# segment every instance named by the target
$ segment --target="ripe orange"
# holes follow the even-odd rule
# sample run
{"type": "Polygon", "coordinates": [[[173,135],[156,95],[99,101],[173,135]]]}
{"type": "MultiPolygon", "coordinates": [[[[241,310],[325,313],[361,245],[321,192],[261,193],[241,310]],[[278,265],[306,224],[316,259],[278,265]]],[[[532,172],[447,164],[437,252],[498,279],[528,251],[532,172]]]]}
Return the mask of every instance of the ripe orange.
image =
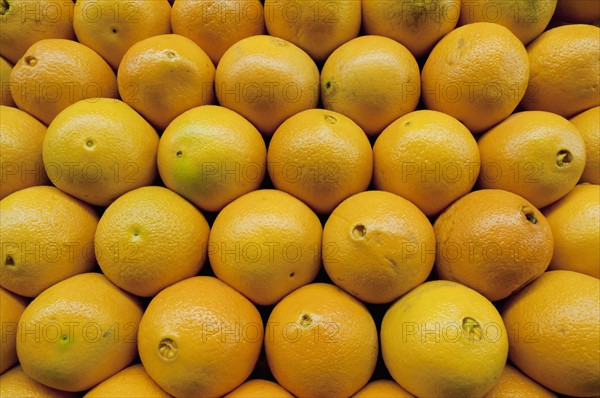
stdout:
{"type": "Polygon", "coordinates": [[[324,108],[343,114],[355,122],[370,136],[375,136],[397,118],[416,109],[420,94],[419,67],[413,55],[403,46],[394,40],[379,36],[360,36],[338,47],[329,57],[322,68],[321,77],[321,98],[324,108]]]}
{"type": "Polygon", "coordinates": [[[478,133],[488,129],[511,114],[524,96],[529,81],[529,62],[525,48],[519,39],[508,29],[498,24],[486,22],[478,22],[459,27],[442,38],[431,52],[423,68],[421,76],[423,99],[426,108],[443,112],[455,117],[474,133],[478,133]]]}
{"type": "Polygon", "coordinates": [[[257,360],[262,347],[263,335],[263,325],[259,312],[246,298],[218,279],[204,276],[190,278],[168,287],[156,295],[149,304],[140,324],[138,348],[142,362],[149,375],[166,391],[175,396],[220,396],[237,387],[249,376],[257,360]]]}
{"type": "Polygon", "coordinates": [[[103,98],[78,101],[60,113],[49,127],[44,138],[43,149],[44,167],[52,183],[62,190],[82,200],[95,205],[106,206],[124,193],[136,188],[151,184],[157,175],[156,156],[159,138],[152,126],[130,107],[121,101],[103,98]]]}
{"type": "Polygon", "coordinates": [[[15,107],[16,105],[12,96],[13,86],[10,85],[10,75],[12,71],[12,65],[6,60],[0,56],[0,105],[15,107]]]}
{"type": "Polygon", "coordinates": [[[18,191],[0,200],[0,211],[2,215],[2,221],[0,225],[0,257],[2,261],[0,269],[0,286],[22,296],[35,297],[47,288],[71,276],[92,270],[95,264],[93,249],[94,234],[99,219],[92,207],[74,198],[51,186],[35,186],[18,191]]]}
{"type": "Polygon", "coordinates": [[[504,0],[499,2],[494,0],[472,1],[474,2],[464,0],[460,9],[460,15],[459,24],[463,25],[476,22],[491,22],[499,24],[506,27],[525,44],[529,43],[543,32],[548,25],[556,8],[557,0],[540,0],[532,2],[528,0],[504,0]]]}
{"type": "Polygon", "coordinates": [[[547,388],[559,393],[571,396],[588,397],[597,396],[600,391],[600,327],[598,323],[598,315],[600,311],[600,280],[577,272],[558,270],[547,272],[521,291],[512,296],[505,305],[502,314],[508,332],[509,342],[509,359],[524,373],[547,388]]]}
{"type": "Polygon", "coordinates": [[[52,286],[37,296],[25,310],[20,320],[18,330],[17,351],[19,360],[25,374],[37,381],[48,386],[67,391],[82,391],[91,388],[119,371],[132,362],[136,355],[136,342],[138,326],[143,312],[141,305],[136,299],[115,286],[102,274],[94,273],[86,273],[71,277],[52,286]]]}
{"type": "Polygon", "coordinates": [[[174,0],[171,15],[171,26],[174,33],[184,36],[192,40],[205,51],[216,66],[226,50],[241,39],[251,36],[265,34],[263,3],[259,0],[174,0]]]}
{"type": "Polygon", "coordinates": [[[1,174],[0,199],[18,190],[33,186],[49,184],[42,160],[42,146],[46,128],[43,124],[25,112],[15,108],[0,105],[0,156],[1,174]]]}
{"type": "Polygon", "coordinates": [[[357,0],[350,1],[340,0],[318,0],[310,2],[299,0],[265,0],[264,4],[265,12],[265,24],[270,35],[285,39],[303,49],[317,62],[323,62],[337,47],[358,36],[361,25],[361,2],[357,0]]]}
{"type": "Polygon", "coordinates": [[[264,140],[256,128],[239,114],[226,108],[218,106],[207,105],[191,109],[176,118],[162,134],[158,149],[158,169],[161,177],[166,186],[189,200],[202,209],[213,212],[219,211],[226,205],[241,195],[257,189],[263,181],[266,171],[266,148],[264,140]]]}
{"type": "Polygon", "coordinates": [[[548,398],[556,398],[556,395],[532,380],[515,368],[507,364],[504,369],[498,382],[483,398],[518,398],[525,397],[548,398]]]}
{"type": "Polygon", "coordinates": [[[374,145],[374,170],[373,181],[376,188],[394,193],[411,201],[428,216],[436,215],[457,199],[470,192],[478,177],[480,157],[476,141],[469,130],[455,118],[437,111],[427,110],[419,110],[408,114],[400,118],[387,127],[377,139],[374,145]]]}
{"type": "Polygon", "coordinates": [[[78,394],[69,392],[57,390],[37,382],[26,375],[20,366],[15,366],[15,367],[0,375],[0,396],[5,397],[51,398],[76,398],[78,394]]]}
{"type": "Polygon", "coordinates": [[[209,261],[216,276],[243,294],[255,303],[261,305],[273,305],[291,291],[312,281],[319,271],[321,259],[321,241],[322,229],[320,221],[307,205],[287,193],[275,190],[259,190],[245,194],[228,205],[217,215],[210,233],[208,249],[209,261]]]}
{"type": "Polygon", "coordinates": [[[259,379],[254,379],[245,382],[233,391],[224,396],[224,398],[286,398],[291,398],[294,397],[282,387],[275,383],[270,381],[259,379]]]}
{"type": "Polygon", "coordinates": [[[594,184],[600,184],[600,106],[597,106],[581,113],[570,119],[570,122],[576,126],[581,134],[585,143],[586,153],[586,164],[580,182],[586,182],[594,184]]]}
{"type": "Polygon", "coordinates": [[[369,383],[361,390],[352,396],[352,398],[380,398],[384,397],[389,398],[413,398],[413,395],[408,392],[395,382],[391,380],[386,380],[380,379],[369,383]]]}
{"type": "Polygon", "coordinates": [[[327,273],[334,283],[362,301],[370,303],[386,303],[394,300],[425,281],[432,269],[435,258],[435,238],[432,226],[423,213],[414,204],[399,196],[385,191],[367,191],[352,196],[344,201],[331,213],[324,227],[322,249],[323,264],[327,273]]]}
{"type": "Polygon", "coordinates": [[[85,394],[83,398],[124,398],[129,397],[150,398],[170,398],[171,396],[159,387],[150,377],[141,364],[136,364],[122,370],[104,381],[85,394]]]}
{"type": "Polygon", "coordinates": [[[367,35],[381,35],[395,40],[407,47],[416,58],[425,57],[436,43],[440,39],[455,28],[459,18],[461,6],[461,0],[427,0],[416,2],[412,0],[362,0],[362,26],[367,35]]]}
{"type": "Polygon", "coordinates": [[[126,291],[139,296],[154,296],[162,289],[174,283],[197,274],[205,264],[209,230],[209,226],[203,215],[191,204],[175,193],[158,185],[139,188],[126,193],[113,202],[104,212],[98,224],[94,241],[96,257],[102,271],[113,283],[126,291]]]}
{"type": "Polygon", "coordinates": [[[567,194],[578,182],[586,164],[586,152],[585,143],[577,128],[559,115],[542,111],[524,111],[512,115],[481,136],[478,143],[481,160],[481,170],[478,183],[482,188],[503,189],[518,194],[539,208],[549,205],[567,194]]]}
{"type": "Polygon", "coordinates": [[[600,4],[594,1],[584,0],[558,0],[556,8],[556,17],[562,20],[574,23],[597,24],[600,19],[600,4]]]}
{"type": "Polygon", "coordinates": [[[302,287],[291,293],[279,302],[272,311],[266,324],[265,343],[266,354],[270,369],[278,382],[296,396],[301,397],[332,396],[351,396],[367,383],[374,370],[378,353],[378,337],[375,323],[370,314],[363,304],[338,288],[329,284],[317,283],[302,287]]]}
{"type": "Polygon", "coordinates": [[[567,195],[557,202],[543,210],[554,235],[554,250],[549,269],[562,269],[580,272],[600,279],[600,228],[600,185],[581,184],[572,189],[567,195]]]}
{"type": "Polygon", "coordinates": [[[57,0],[4,0],[0,6],[0,23],[2,27],[0,31],[0,46],[2,50],[2,56],[14,64],[19,60],[31,45],[43,39],[70,39],[74,38],[72,22],[73,3],[69,1],[57,0]]]}
{"type": "Polygon", "coordinates": [[[110,66],[99,55],[89,48],[75,41],[62,39],[47,39],[36,42],[26,52],[14,65],[10,80],[11,85],[14,89],[13,98],[17,106],[38,119],[48,126],[63,109],[80,100],[97,97],[116,98],[118,94],[116,77],[110,66]]]}
{"type": "Polygon", "coordinates": [[[340,202],[353,194],[366,190],[371,180],[373,165],[373,156],[370,143],[363,130],[349,118],[336,112],[320,109],[312,109],[300,112],[283,122],[271,138],[268,151],[267,164],[270,178],[276,188],[289,193],[304,201],[317,213],[329,214],[340,202]]]}
{"type": "MultiPolygon", "coordinates": [[[[4,372],[17,363],[16,343],[17,339],[17,331],[18,323],[22,313],[28,304],[27,300],[0,287],[0,340],[2,343],[0,346],[0,374],[4,372]]],[[[5,396],[3,393],[1,396],[5,396]]]]}
{"type": "Polygon", "coordinates": [[[224,53],[217,67],[215,78],[216,95],[220,104],[239,113],[253,123],[262,134],[270,136],[284,120],[301,111],[316,107],[319,96],[319,72],[313,60],[302,50],[290,42],[279,38],[263,35],[257,35],[240,40],[224,53]]]}
{"type": "Polygon", "coordinates": [[[406,389],[417,396],[446,397],[481,397],[494,386],[499,379],[507,358],[508,344],[505,328],[500,315],[492,303],[474,290],[455,282],[436,280],[420,285],[399,299],[386,311],[381,326],[381,342],[383,359],[393,378],[406,389]]]}
{"type": "Polygon", "coordinates": [[[527,47],[530,64],[530,81],[521,104],[525,110],[540,110],[552,112],[568,118],[588,109],[600,105],[600,57],[595,56],[600,52],[600,28],[589,25],[567,25],[550,29],[542,34],[527,47]]]}
{"type": "Polygon", "coordinates": [[[171,8],[168,0],[78,0],[75,4],[73,19],[73,27],[78,41],[100,54],[116,71],[126,51],[134,44],[149,37],[170,33],[170,18],[171,8]]]}
{"type": "Polygon", "coordinates": [[[471,192],[454,203],[443,212],[434,223],[434,230],[437,241],[436,260],[435,265],[441,279],[452,280],[463,284],[479,292],[492,301],[503,299],[541,275],[549,265],[552,256],[553,238],[550,226],[541,212],[525,199],[507,191],[490,189],[471,192]]]}
{"type": "Polygon", "coordinates": [[[122,99],[160,130],[164,130],[172,120],[184,112],[197,106],[214,103],[214,84],[215,68],[206,53],[191,40],[183,36],[171,34],[150,37],[139,42],[130,47],[125,54],[119,66],[117,78],[119,92],[122,99]]]}

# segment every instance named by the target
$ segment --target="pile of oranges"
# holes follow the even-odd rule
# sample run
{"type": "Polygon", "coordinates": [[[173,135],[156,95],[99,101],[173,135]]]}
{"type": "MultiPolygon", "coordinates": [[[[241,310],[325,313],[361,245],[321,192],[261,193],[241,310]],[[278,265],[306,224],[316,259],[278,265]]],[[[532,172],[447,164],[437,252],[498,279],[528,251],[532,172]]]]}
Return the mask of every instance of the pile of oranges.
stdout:
{"type": "Polygon", "coordinates": [[[600,393],[600,0],[29,0],[0,0],[0,246],[0,397],[119,397],[550,397],[554,396],[597,397],[600,393]]]}

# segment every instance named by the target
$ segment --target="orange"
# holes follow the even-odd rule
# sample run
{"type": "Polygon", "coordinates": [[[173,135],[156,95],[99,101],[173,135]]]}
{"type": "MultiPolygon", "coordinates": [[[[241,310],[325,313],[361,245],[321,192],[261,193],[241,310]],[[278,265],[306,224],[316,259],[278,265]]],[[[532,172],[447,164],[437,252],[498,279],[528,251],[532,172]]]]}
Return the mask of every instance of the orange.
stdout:
{"type": "Polygon", "coordinates": [[[301,111],[316,107],[319,96],[319,71],[310,56],[293,44],[283,39],[264,35],[256,35],[240,40],[224,53],[217,67],[215,78],[215,86],[217,98],[220,104],[239,113],[250,121],[262,134],[270,136],[284,120],[301,111]]]}
{"type": "Polygon", "coordinates": [[[286,193],[275,190],[257,190],[242,196],[225,207],[216,217],[210,233],[208,250],[209,260],[215,275],[259,305],[272,305],[295,289],[311,282],[316,276],[320,268],[322,227],[318,217],[301,201],[286,193]]]}
{"type": "Polygon", "coordinates": [[[210,277],[203,276],[190,278],[168,287],[156,295],[149,304],[140,324],[138,348],[142,362],[149,375],[165,390],[175,396],[221,396],[242,384],[252,371],[261,351],[263,336],[263,325],[259,312],[246,298],[218,279],[210,277]]]}
{"type": "Polygon", "coordinates": [[[118,70],[118,87],[121,98],[151,123],[160,130],[164,130],[172,120],[184,112],[194,107],[212,103],[214,99],[214,90],[213,86],[215,70],[214,66],[204,51],[188,38],[173,34],[167,34],[147,38],[131,46],[124,55],[118,70]]]}
{"type": "Polygon", "coordinates": [[[276,131],[270,141],[268,152],[268,169],[271,180],[276,188],[289,193],[304,201],[316,212],[324,214],[330,213],[341,201],[353,194],[366,190],[371,180],[373,165],[373,156],[370,142],[362,129],[349,118],[336,112],[320,109],[311,109],[299,113],[286,120],[276,131]]]}
{"type": "Polygon", "coordinates": [[[562,20],[574,23],[584,23],[591,24],[598,23],[600,19],[600,5],[596,1],[582,0],[558,0],[556,8],[556,17],[562,20]]]}
{"type": "Polygon", "coordinates": [[[571,396],[588,397],[597,396],[600,391],[600,327],[598,323],[598,313],[600,313],[600,280],[577,272],[558,270],[547,272],[527,287],[510,298],[504,307],[502,314],[508,333],[509,341],[509,359],[524,373],[545,387],[558,393],[571,396]]]}
{"type": "Polygon", "coordinates": [[[322,69],[320,82],[321,86],[321,98],[324,108],[343,114],[355,122],[370,136],[376,136],[388,125],[399,117],[416,109],[420,94],[419,67],[414,57],[405,47],[391,39],[379,36],[361,36],[341,45],[329,56],[322,69]]]}
{"type": "Polygon", "coordinates": [[[594,184],[600,184],[600,106],[597,106],[581,113],[570,119],[570,122],[576,126],[581,134],[585,143],[586,153],[586,162],[580,182],[586,182],[594,184]]]}
{"type": "Polygon", "coordinates": [[[525,397],[548,398],[556,398],[556,395],[551,392],[529,378],[522,373],[517,369],[507,364],[504,369],[498,382],[483,398],[520,398],[525,397]]]}
{"type": "Polygon", "coordinates": [[[503,299],[541,275],[549,265],[552,256],[553,238],[550,225],[541,212],[525,199],[508,191],[489,189],[471,192],[454,203],[441,214],[434,223],[434,229],[437,241],[436,266],[440,278],[456,281],[474,289],[492,301],[503,299]]]}
{"type": "Polygon", "coordinates": [[[557,0],[540,0],[532,2],[528,0],[504,0],[500,2],[493,0],[473,1],[463,0],[460,12],[459,24],[463,25],[476,22],[490,22],[499,24],[506,27],[525,44],[529,43],[543,32],[548,25],[556,8],[557,0]]]}
{"type": "Polygon", "coordinates": [[[73,27],[78,41],[94,50],[104,58],[113,68],[117,69],[126,51],[134,44],[149,37],[170,33],[170,16],[171,8],[168,0],[78,0],[75,4],[73,22],[73,27]]]}
{"type": "Polygon", "coordinates": [[[443,112],[455,117],[474,133],[482,132],[504,119],[512,113],[523,97],[529,81],[529,62],[525,48],[519,39],[505,27],[495,23],[479,22],[458,27],[438,42],[428,57],[421,74],[423,101],[426,108],[443,112]]]}
{"type": "Polygon", "coordinates": [[[362,0],[362,22],[365,33],[369,35],[381,35],[395,40],[407,47],[416,58],[425,57],[436,43],[440,39],[455,28],[459,18],[461,6],[461,0],[426,0],[417,2],[413,0],[362,0]]]}
{"type": "Polygon", "coordinates": [[[202,105],[209,104],[214,101],[214,90],[213,86],[215,73],[214,66],[204,51],[188,38],[173,34],[168,34],[147,38],[131,46],[124,55],[118,70],[118,87],[121,98],[160,130],[164,130],[173,119],[189,109],[202,105]]]}
{"type": "Polygon", "coordinates": [[[191,204],[175,193],[165,188],[157,186],[140,187],[124,194],[109,206],[102,215],[95,236],[95,253],[103,273],[115,284],[126,291],[139,296],[153,296],[167,286],[197,274],[203,266],[206,259],[206,255],[209,227],[203,215],[191,204]]]}
{"type": "Polygon", "coordinates": [[[45,170],[53,184],[62,190],[78,198],[94,205],[106,206],[124,193],[136,188],[151,184],[157,175],[156,156],[159,138],[153,127],[129,106],[121,101],[102,98],[78,101],[60,113],[49,127],[44,138],[43,149],[43,158],[45,170]]]}
{"type": "Polygon", "coordinates": [[[138,325],[143,311],[138,301],[112,284],[104,275],[96,273],[84,273],[64,280],[49,288],[36,297],[25,310],[20,320],[18,330],[17,351],[19,360],[25,374],[37,381],[50,387],[68,391],[82,391],[90,388],[116,373],[132,362],[136,355],[136,341],[138,325]]]}
{"type": "Polygon", "coordinates": [[[583,273],[600,278],[600,216],[600,185],[581,184],[576,186],[566,196],[543,211],[552,230],[554,238],[554,252],[549,269],[564,269],[583,273]]]}
{"type": "Polygon", "coordinates": [[[284,398],[293,397],[292,395],[276,383],[270,381],[259,379],[254,379],[245,382],[233,391],[224,396],[227,398],[284,398]]]}
{"type": "Polygon", "coordinates": [[[226,205],[241,195],[257,189],[263,181],[266,171],[266,145],[258,130],[247,120],[235,112],[220,106],[207,105],[191,109],[176,118],[162,134],[158,149],[158,170],[165,185],[186,198],[202,209],[213,212],[219,211],[226,205]]]}
{"type": "Polygon", "coordinates": [[[436,215],[452,202],[470,192],[478,177],[480,157],[476,141],[469,130],[455,118],[437,111],[427,110],[419,110],[408,114],[400,118],[387,127],[377,139],[374,145],[374,170],[373,181],[376,188],[397,194],[413,202],[428,216],[436,215]]]}
{"type": "Polygon", "coordinates": [[[171,26],[174,33],[184,36],[192,40],[205,51],[215,65],[217,65],[225,51],[235,43],[244,38],[265,33],[263,3],[259,0],[174,0],[171,15],[171,26]]]}
{"type": "Polygon", "coordinates": [[[118,94],[116,77],[110,66],[99,55],[89,48],[77,42],[63,39],[48,39],[36,42],[26,52],[23,57],[16,62],[11,73],[10,83],[14,90],[12,94],[14,101],[19,108],[29,113],[47,125],[63,110],[79,100],[97,97],[116,98],[118,94]]]}
{"type": "Polygon", "coordinates": [[[378,337],[375,323],[364,305],[338,288],[328,284],[318,283],[304,286],[289,294],[274,307],[266,324],[265,343],[266,354],[270,369],[279,383],[297,397],[338,396],[350,396],[363,387],[369,380],[374,370],[378,354],[378,337]]]}
{"type": "Polygon", "coordinates": [[[15,107],[16,105],[12,97],[13,86],[10,85],[10,75],[12,71],[12,65],[2,57],[0,57],[0,105],[15,107]]]}
{"type": "Polygon", "coordinates": [[[1,199],[14,192],[31,186],[44,185],[49,183],[42,161],[42,146],[47,127],[25,112],[15,108],[0,105],[0,155],[1,173],[0,198],[1,199]]]}
{"type": "Polygon", "coordinates": [[[600,28],[589,25],[567,25],[551,29],[541,34],[538,38],[528,45],[527,50],[530,62],[530,79],[526,94],[521,104],[525,110],[541,110],[555,113],[568,118],[587,109],[600,105],[600,59],[597,55],[600,51],[600,28]]]}
{"type": "Polygon", "coordinates": [[[19,60],[31,45],[43,39],[70,39],[74,38],[72,22],[73,5],[70,1],[56,0],[4,0],[0,6],[0,23],[2,27],[0,31],[0,43],[2,56],[14,64],[19,60]]]}
{"type": "Polygon", "coordinates": [[[586,150],[584,141],[576,127],[561,116],[543,111],[524,111],[512,115],[480,137],[478,143],[481,160],[481,172],[479,176],[479,185],[483,188],[507,190],[517,194],[530,201],[534,206],[541,208],[554,202],[568,193],[578,182],[586,164],[586,150]]]}
{"type": "Polygon", "coordinates": [[[0,396],[5,397],[17,397],[40,398],[73,398],[77,397],[77,394],[54,389],[37,382],[26,375],[20,366],[17,366],[0,375],[0,396]]]}
{"type": "MultiPolygon", "coordinates": [[[[0,287],[0,338],[2,343],[0,346],[0,374],[4,372],[17,363],[16,343],[17,337],[17,326],[22,313],[26,307],[28,303],[25,299],[14,294],[0,287]]],[[[5,396],[3,393],[1,396],[5,396]]]]}
{"type": "Polygon", "coordinates": [[[422,284],[396,301],[385,313],[381,326],[381,343],[383,360],[394,380],[416,396],[443,397],[481,397],[494,386],[499,379],[507,359],[508,341],[502,319],[495,307],[484,297],[472,289],[455,282],[436,280],[422,284]]]}
{"type": "Polygon", "coordinates": [[[408,392],[395,382],[391,380],[386,380],[380,379],[369,383],[361,390],[352,396],[354,398],[380,398],[384,397],[388,398],[392,398],[396,397],[401,398],[411,398],[414,396],[408,392]]]}
{"type": "Polygon", "coordinates": [[[132,397],[147,398],[169,398],[171,396],[159,387],[150,377],[141,364],[136,364],[124,369],[102,382],[84,395],[85,398],[107,398],[111,397],[118,398],[132,397]]]}
{"type": "Polygon", "coordinates": [[[330,215],[323,230],[322,253],[325,270],[334,283],[362,301],[370,303],[386,303],[394,300],[425,281],[432,269],[435,258],[435,238],[432,226],[427,218],[414,204],[403,198],[394,194],[382,191],[369,191],[357,194],[343,201],[330,215]]]}
{"type": "Polygon", "coordinates": [[[77,274],[92,270],[96,261],[93,252],[94,235],[99,218],[92,207],[74,198],[51,186],[38,186],[23,189],[8,196],[0,201],[0,209],[2,216],[0,227],[1,254],[2,264],[0,268],[0,286],[17,294],[29,297],[35,297],[45,289],[60,281],[77,274]]]}
{"type": "Polygon", "coordinates": [[[317,62],[323,62],[337,47],[358,36],[361,24],[361,2],[357,0],[348,1],[342,0],[318,0],[311,2],[299,0],[286,1],[282,0],[265,0],[264,4],[265,12],[265,24],[270,35],[285,39],[303,49],[317,62]]]}

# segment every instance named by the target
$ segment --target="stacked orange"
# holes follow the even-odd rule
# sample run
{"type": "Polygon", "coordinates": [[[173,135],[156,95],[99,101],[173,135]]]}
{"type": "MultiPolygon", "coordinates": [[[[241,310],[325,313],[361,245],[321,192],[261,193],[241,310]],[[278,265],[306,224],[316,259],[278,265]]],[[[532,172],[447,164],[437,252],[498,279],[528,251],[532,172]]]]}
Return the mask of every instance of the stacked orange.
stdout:
{"type": "Polygon", "coordinates": [[[600,27],[600,2],[576,0],[421,0],[199,0],[0,0],[0,332],[0,396],[251,396],[258,397],[401,396],[486,397],[525,395],[600,396],[600,262],[600,27]]]}

